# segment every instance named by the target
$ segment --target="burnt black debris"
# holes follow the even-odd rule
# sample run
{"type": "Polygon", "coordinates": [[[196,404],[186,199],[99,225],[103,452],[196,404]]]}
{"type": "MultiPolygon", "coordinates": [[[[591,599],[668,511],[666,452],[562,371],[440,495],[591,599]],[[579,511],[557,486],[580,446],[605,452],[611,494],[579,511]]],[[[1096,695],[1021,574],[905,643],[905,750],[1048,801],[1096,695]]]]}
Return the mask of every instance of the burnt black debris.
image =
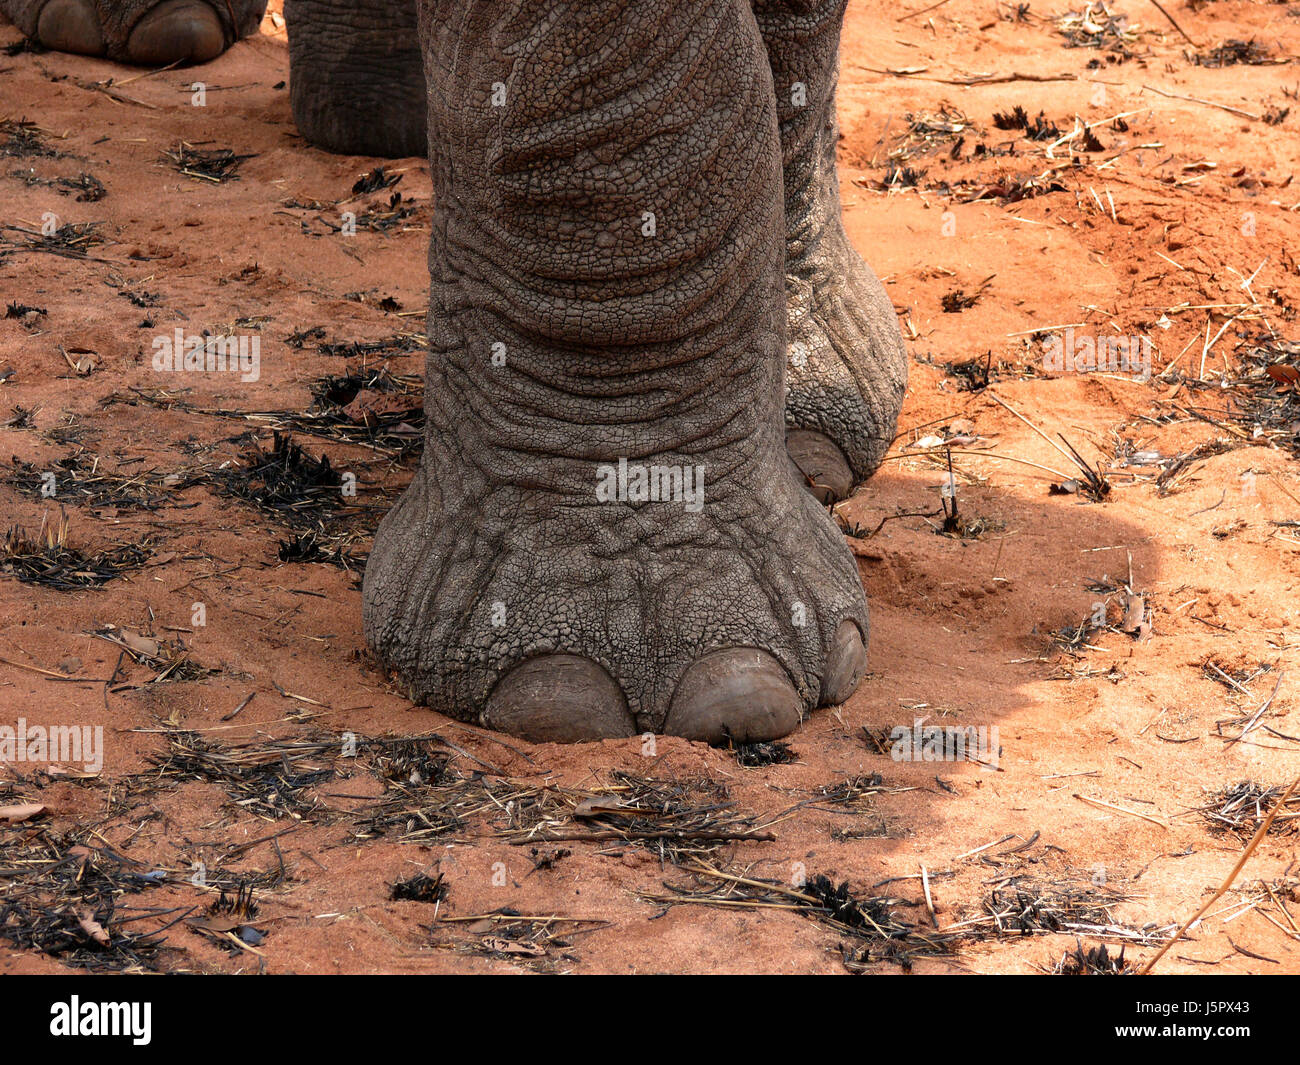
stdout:
{"type": "Polygon", "coordinates": [[[210,149],[198,147],[187,142],[181,142],[173,148],[160,154],[172,164],[176,171],[189,177],[218,184],[237,179],[239,170],[244,161],[255,157],[256,153],[238,154],[233,149],[223,148],[210,149]]]}
{"type": "Polygon", "coordinates": [[[394,186],[402,179],[402,173],[389,174],[382,165],[375,168],[357,180],[351,188],[352,196],[358,196],[371,193],[394,186]]]}
{"type": "Polygon", "coordinates": [[[1085,949],[1081,941],[1077,939],[1075,951],[1065,953],[1052,972],[1057,975],[1133,975],[1136,971],[1136,967],[1125,959],[1125,947],[1121,946],[1118,954],[1112,954],[1103,942],[1085,949]]]}
{"type": "Polygon", "coordinates": [[[11,527],[0,542],[0,573],[11,576],[24,583],[42,585],[60,590],[98,587],[146,563],[153,553],[149,541],[121,545],[91,553],[71,545],[69,538],[70,520],[63,514],[53,524],[43,519],[41,529],[32,537],[19,526],[11,527]]]}
{"type": "Polygon", "coordinates": [[[779,741],[733,744],[729,747],[739,765],[749,768],[795,763],[799,755],[786,743],[779,741]]]}
{"type": "Polygon", "coordinates": [[[256,443],[243,455],[242,466],[223,472],[222,482],[227,492],[281,518],[289,523],[314,522],[340,508],[342,477],[331,465],[328,454],[314,459],[288,435],[275,431],[270,451],[265,451],[256,443]]]}
{"type": "Polygon", "coordinates": [[[413,901],[427,903],[434,903],[444,900],[447,896],[447,888],[442,873],[432,877],[425,873],[419,873],[404,880],[400,880],[390,885],[389,898],[394,901],[413,901]]]}
{"type": "Polygon", "coordinates": [[[1047,121],[1044,112],[1040,111],[1038,117],[1031,120],[1027,112],[1021,105],[1017,104],[1008,113],[994,112],[993,121],[996,128],[1002,130],[1022,130],[1028,139],[1038,141],[1054,141],[1062,136],[1061,130],[1054,124],[1047,121]]]}

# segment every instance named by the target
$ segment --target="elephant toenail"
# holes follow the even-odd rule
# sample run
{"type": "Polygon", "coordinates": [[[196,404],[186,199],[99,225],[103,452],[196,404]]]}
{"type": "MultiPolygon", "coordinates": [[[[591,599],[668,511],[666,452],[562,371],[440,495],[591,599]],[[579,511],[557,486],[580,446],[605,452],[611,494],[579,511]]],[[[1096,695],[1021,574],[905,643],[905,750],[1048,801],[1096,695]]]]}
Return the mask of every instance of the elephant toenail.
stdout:
{"type": "Polygon", "coordinates": [[[861,631],[856,623],[845,619],[837,628],[828,654],[820,704],[824,706],[840,704],[846,701],[856,689],[867,669],[867,653],[861,631]]]}
{"type": "Polygon", "coordinates": [[[678,684],[664,726],[664,733],[715,743],[727,741],[743,743],[771,740],[790,734],[800,723],[801,702],[784,668],[767,652],[753,647],[736,647],[711,652],[691,665],[678,684]]]}
{"type": "Polygon", "coordinates": [[[573,743],[636,735],[637,730],[622,690],[603,668],[587,658],[566,654],[547,654],[525,660],[516,666],[495,685],[482,716],[482,726],[515,735],[531,742],[573,743]]]}
{"type": "Polygon", "coordinates": [[[128,56],[134,62],[144,65],[164,65],[176,62],[204,63],[220,55],[227,46],[226,34],[216,10],[203,0],[165,0],[142,18],[132,31],[127,47],[128,56]]]}
{"type": "Polygon", "coordinates": [[[87,55],[102,55],[105,51],[105,44],[96,10],[91,0],[50,0],[40,12],[35,36],[44,47],[54,50],[87,55]]]}
{"type": "Polygon", "coordinates": [[[843,500],[851,494],[854,482],[852,471],[842,450],[826,435],[816,430],[788,430],[786,437],[787,452],[805,478],[809,481],[808,488],[817,499],[824,504],[843,500]]]}

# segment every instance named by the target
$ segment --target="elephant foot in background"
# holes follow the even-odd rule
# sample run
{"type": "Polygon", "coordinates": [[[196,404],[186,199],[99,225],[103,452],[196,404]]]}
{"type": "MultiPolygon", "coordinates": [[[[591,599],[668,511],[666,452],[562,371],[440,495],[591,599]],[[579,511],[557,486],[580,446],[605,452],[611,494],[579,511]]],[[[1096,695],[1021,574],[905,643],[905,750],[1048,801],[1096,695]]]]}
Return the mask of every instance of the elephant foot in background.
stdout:
{"type": "Polygon", "coordinates": [[[265,10],[265,0],[65,0],[0,0],[0,7],[25,35],[48,49],[108,58],[146,66],[207,62],[224,52],[235,41],[256,31],[265,10]]]}
{"type": "Polygon", "coordinates": [[[788,451],[822,502],[842,500],[876,471],[892,441],[906,386],[907,360],[894,309],[880,282],[850,243],[843,227],[836,169],[837,127],[835,101],[840,31],[847,0],[752,0],[771,66],[781,135],[786,233],[786,289],[789,348],[785,410],[788,451]]]}

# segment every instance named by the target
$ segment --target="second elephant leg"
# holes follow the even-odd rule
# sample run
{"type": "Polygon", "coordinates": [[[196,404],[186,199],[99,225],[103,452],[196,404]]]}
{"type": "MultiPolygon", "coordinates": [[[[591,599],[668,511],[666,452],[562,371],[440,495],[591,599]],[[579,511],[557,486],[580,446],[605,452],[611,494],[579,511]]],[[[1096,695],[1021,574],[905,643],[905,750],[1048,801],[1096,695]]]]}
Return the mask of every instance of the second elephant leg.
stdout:
{"type": "Polygon", "coordinates": [[[289,36],[290,98],[295,123],[302,136],[313,145],[338,153],[392,157],[423,155],[426,150],[425,81],[417,35],[415,0],[285,0],[284,11],[289,36]]]}
{"type": "Polygon", "coordinates": [[[837,123],[835,98],[840,32],[847,0],[751,0],[772,69],[780,127],[787,234],[786,275],[790,345],[786,407],[789,452],[823,498],[842,498],[874,472],[892,441],[906,383],[906,355],[892,304],[877,278],[849,242],[843,226],[836,168],[837,123]]]}

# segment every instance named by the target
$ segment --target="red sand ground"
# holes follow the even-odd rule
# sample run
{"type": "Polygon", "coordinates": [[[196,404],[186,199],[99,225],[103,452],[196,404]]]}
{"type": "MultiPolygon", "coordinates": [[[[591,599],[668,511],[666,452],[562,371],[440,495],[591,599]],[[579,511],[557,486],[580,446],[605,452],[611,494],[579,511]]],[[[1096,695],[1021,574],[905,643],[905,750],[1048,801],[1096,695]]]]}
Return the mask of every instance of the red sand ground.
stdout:
{"type": "MultiPolygon", "coordinates": [[[[1297,535],[1295,429],[1257,434],[1227,417],[1242,393],[1218,387],[1241,376],[1240,332],[1296,339],[1297,243],[1298,4],[1235,1],[1165,5],[1200,48],[1252,38],[1280,63],[1210,67],[1151,4],[1127,0],[1133,58],[1064,45],[1059,15],[978,0],[951,0],[909,17],[900,5],[854,0],[845,34],[841,79],[842,179],[850,236],[890,288],[914,359],[895,455],[839,513],[867,531],[893,513],[937,510],[942,463],[904,448],[962,417],[984,438],[954,455],[962,517],[991,524],[979,539],[937,536],[934,518],[901,517],[853,544],[873,607],[872,674],[844,707],[816,714],[791,740],[797,763],[746,770],[727,752],[666,738],[649,761],[639,740],[575,747],[508,744],[412,706],[364,656],[357,579],[335,565],[279,563],[283,524],[204,485],[180,489],[160,511],[39,499],[0,476],[5,519],[34,530],[64,507],[72,545],[91,550],[154,539],[150,563],[96,589],[63,591],[0,579],[0,722],[104,724],[108,757],[98,780],[51,779],[27,765],[5,801],[44,803],[47,817],[0,830],[3,852],[68,833],[170,874],[165,885],[119,899],[120,907],[206,908],[214,894],[187,882],[194,861],[225,872],[287,869],[286,881],[259,893],[260,953],[221,945],[180,924],[169,929],[162,967],[211,971],[844,971],[841,932],[789,911],[653,905],[637,896],[689,878],[642,847],[577,842],[549,869],[499,836],[507,814],[484,815],[431,847],[355,837],[351,824],[261,820],[212,783],[187,782],[135,800],[115,779],[146,769],[172,728],[230,745],[345,730],[372,737],[435,731],[461,748],[451,766],[467,774],[488,765],[526,786],[594,787],[612,771],[724,781],[737,808],[764,817],[811,799],[816,788],[879,771],[886,789],[860,810],[805,806],[773,827],[775,841],[726,844],[712,859],[737,873],[789,882],[799,863],[865,894],[891,894],[903,919],[928,927],[919,872],[927,869],[937,922],[944,928],[980,912],[981,898],[1013,875],[1116,892],[1114,924],[1166,927],[1191,916],[1236,863],[1245,839],[1211,832],[1194,810],[1239,780],[1286,783],[1300,773],[1296,623],[1297,535]],[[387,901],[387,883],[432,866],[449,885],[439,918],[507,908],[608,922],[539,958],[498,953],[482,924],[435,924],[431,904],[387,901]],[[1043,374],[1028,331],[1072,323],[1078,332],[1150,335],[1157,378],[1144,384],[1123,373],[1043,374]],[[939,723],[998,726],[1001,766],[891,761],[863,737],[923,717],[939,723]],[[217,671],[199,680],[147,683],[157,671],[127,660],[108,688],[120,648],[88,634],[106,624],[184,642],[195,662],[217,671]],[[1070,654],[1051,639],[1109,597],[1086,586],[1129,581],[1149,607],[1149,633],[1121,632],[1122,592],[1109,594],[1110,628],[1070,654]],[[913,122],[948,107],[964,128],[960,160],[950,138],[902,163],[922,172],[919,188],[878,188],[913,122]],[[1114,474],[1106,502],[1048,493],[1054,475],[1011,458],[1074,474],[1067,459],[998,401],[1114,474]],[[1095,124],[1101,147],[1024,140],[992,123],[1017,103],[1068,132],[1077,120],[1095,124]],[[1117,468],[1121,440],[1167,459],[1216,440],[1162,493],[1153,467],[1117,468]],[[1006,365],[987,390],[962,391],[946,365],[987,355],[1006,365]],[[1237,691],[1209,675],[1207,661],[1246,677],[1261,662],[1275,667],[1237,691]],[[1008,183],[1030,176],[1048,191],[1007,203],[1008,183]],[[943,296],[982,289],[975,306],[945,314],[943,296]],[[1244,743],[1228,743],[1274,690],[1276,696],[1244,743]],[[977,143],[1016,151],[971,159],[977,143]],[[221,720],[252,691],[258,695],[233,721],[221,720]]],[[[144,72],[57,54],[0,55],[0,118],[34,121],[50,154],[3,156],[1,225],[39,231],[45,211],[65,222],[100,222],[107,241],[77,259],[17,247],[29,238],[11,227],[0,234],[0,298],[47,311],[0,321],[0,447],[42,471],[76,452],[123,476],[206,469],[237,461],[249,429],[268,439],[265,424],[106,400],[162,391],[199,409],[306,410],[313,381],[350,363],[284,339],[318,324],[328,340],[372,340],[422,329],[429,191],[423,160],[395,163],[418,210],[393,230],[340,238],[328,230],[356,179],[379,161],[325,155],[298,138],[289,115],[285,31],[273,12],[260,34],[201,70],[144,72]],[[217,332],[250,317],[262,340],[262,379],[153,373],[150,341],[179,327],[217,332]],[[249,154],[236,181],[216,184],[180,175],[160,153],[182,141],[249,154]],[[42,182],[88,171],[104,182],[104,198],[85,202],[42,182]],[[191,82],[207,83],[207,107],[191,106],[191,82]]],[[[1159,963],[1168,972],[1298,972],[1296,833],[1273,832],[1208,918],[1159,963]]],[[[1029,972],[1052,968],[1074,936],[992,937],[914,971],[1029,972]]],[[[358,474],[357,504],[385,508],[411,473],[377,452],[299,434],[306,449],[358,474]]],[[[312,792],[337,809],[358,809],[381,785],[356,765],[312,792]]],[[[0,972],[62,971],[62,962],[3,944],[0,972]]],[[[387,358],[393,373],[420,373],[419,350],[387,358]]]]}

